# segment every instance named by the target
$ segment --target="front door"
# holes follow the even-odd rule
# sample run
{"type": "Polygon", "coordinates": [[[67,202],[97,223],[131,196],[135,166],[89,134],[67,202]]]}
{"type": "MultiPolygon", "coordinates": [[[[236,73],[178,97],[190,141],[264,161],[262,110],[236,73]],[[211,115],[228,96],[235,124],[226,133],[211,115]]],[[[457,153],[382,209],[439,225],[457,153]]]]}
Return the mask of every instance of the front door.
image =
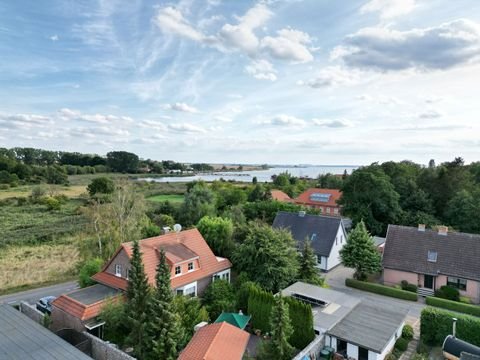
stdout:
{"type": "Polygon", "coordinates": [[[424,275],[424,286],[425,288],[434,289],[434,277],[430,275],[424,275]]]}
{"type": "Polygon", "coordinates": [[[367,349],[360,347],[359,348],[359,355],[358,359],[361,360],[368,360],[368,351],[369,353],[368,349],[367,349]]]}

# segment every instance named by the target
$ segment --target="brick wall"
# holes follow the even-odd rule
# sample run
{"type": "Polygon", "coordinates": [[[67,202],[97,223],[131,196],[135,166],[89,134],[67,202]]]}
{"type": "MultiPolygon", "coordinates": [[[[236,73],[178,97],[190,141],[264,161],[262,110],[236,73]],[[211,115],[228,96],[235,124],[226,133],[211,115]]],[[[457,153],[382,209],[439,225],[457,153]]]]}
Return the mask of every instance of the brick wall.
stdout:
{"type": "Polygon", "coordinates": [[[91,341],[91,357],[95,360],[136,360],[135,358],[118,349],[114,346],[102,340],[101,339],[86,332],[83,332],[84,335],[88,337],[91,341]]]}
{"type": "Polygon", "coordinates": [[[22,301],[20,304],[20,311],[28,317],[34,321],[38,323],[43,325],[45,315],[41,312],[37,310],[35,305],[31,305],[26,302],[22,301]]]}

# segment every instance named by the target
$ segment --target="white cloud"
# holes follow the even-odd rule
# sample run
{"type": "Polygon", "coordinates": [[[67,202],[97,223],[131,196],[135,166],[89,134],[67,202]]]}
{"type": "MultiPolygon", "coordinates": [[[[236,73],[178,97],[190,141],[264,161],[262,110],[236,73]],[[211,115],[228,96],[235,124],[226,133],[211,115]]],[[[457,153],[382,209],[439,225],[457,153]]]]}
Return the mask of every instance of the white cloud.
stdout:
{"type": "Polygon", "coordinates": [[[266,36],[261,41],[261,46],[268,54],[274,58],[300,63],[309,62],[313,60],[313,56],[307,47],[307,46],[311,41],[310,36],[306,33],[295,29],[285,28],[286,29],[279,30],[276,37],[266,36]]]}
{"type": "Polygon", "coordinates": [[[318,74],[306,81],[300,81],[299,84],[304,85],[305,84],[313,88],[319,88],[342,85],[347,85],[356,83],[359,77],[357,73],[351,70],[348,70],[338,66],[329,66],[316,73],[318,74]]]}
{"type": "Polygon", "coordinates": [[[170,33],[178,35],[196,41],[201,41],[205,39],[205,36],[200,32],[193,28],[183,16],[179,10],[172,7],[167,7],[159,10],[154,20],[155,24],[165,33],[170,33]]]}
{"type": "Polygon", "coordinates": [[[74,120],[104,124],[123,122],[129,123],[133,122],[133,118],[126,116],[119,116],[108,114],[84,114],[79,111],[66,108],[63,108],[58,111],[58,115],[60,119],[65,120],[74,120]]]}
{"type": "Polygon", "coordinates": [[[432,110],[426,110],[418,115],[419,118],[424,119],[436,119],[442,117],[442,113],[438,112],[440,111],[432,110]]]}
{"type": "Polygon", "coordinates": [[[312,123],[317,126],[323,127],[334,128],[341,128],[350,127],[354,125],[348,120],[342,119],[341,119],[312,119],[312,123]]]}
{"type": "Polygon", "coordinates": [[[271,119],[265,120],[260,121],[259,123],[265,125],[285,126],[290,127],[303,127],[306,125],[306,121],[302,119],[289,115],[283,114],[279,114],[277,115],[271,119]]]}
{"type": "Polygon", "coordinates": [[[360,13],[365,14],[363,13],[378,12],[382,19],[389,19],[403,15],[407,14],[414,10],[415,6],[415,0],[371,0],[360,8],[360,13]]]}
{"type": "Polygon", "coordinates": [[[186,133],[206,133],[206,130],[201,127],[187,123],[181,123],[179,124],[172,124],[168,125],[168,128],[173,131],[177,132],[186,133]]]}
{"type": "Polygon", "coordinates": [[[245,67],[245,72],[250,75],[257,79],[262,80],[276,81],[277,79],[276,72],[272,65],[269,61],[265,60],[255,60],[245,67]]]}
{"type": "Polygon", "coordinates": [[[162,123],[157,121],[151,120],[144,120],[139,123],[140,128],[141,127],[148,128],[161,131],[164,131],[168,128],[162,123]]]}
{"type": "Polygon", "coordinates": [[[233,121],[233,119],[227,116],[219,115],[217,116],[215,116],[214,119],[216,121],[224,123],[228,123],[233,121]]]}
{"type": "Polygon", "coordinates": [[[55,42],[59,40],[59,36],[56,34],[54,35],[49,37],[50,40],[55,42]]]}
{"type": "Polygon", "coordinates": [[[199,113],[199,110],[194,107],[184,103],[176,102],[178,103],[168,104],[164,105],[164,108],[167,109],[183,112],[192,113],[199,113]]]}
{"type": "Polygon", "coordinates": [[[21,128],[44,127],[53,124],[53,120],[49,117],[41,115],[33,114],[0,114],[0,121],[1,127],[8,128],[21,128]]]}
{"type": "Polygon", "coordinates": [[[334,49],[331,54],[331,59],[341,59],[349,67],[383,71],[394,71],[412,69],[423,71],[430,70],[446,69],[475,62],[480,58],[480,25],[472,20],[460,19],[434,27],[401,31],[384,28],[364,28],[353,34],[346,37],[344,44],[334,49]]]}

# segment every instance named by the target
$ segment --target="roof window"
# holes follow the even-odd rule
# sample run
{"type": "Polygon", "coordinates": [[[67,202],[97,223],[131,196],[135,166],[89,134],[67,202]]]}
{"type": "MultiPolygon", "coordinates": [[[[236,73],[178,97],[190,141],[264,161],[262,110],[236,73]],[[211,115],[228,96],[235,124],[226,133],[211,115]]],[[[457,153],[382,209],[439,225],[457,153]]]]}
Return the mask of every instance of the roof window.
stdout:
{"type": "Polygon", "coordinates": [[[437,253],[438,252],[429,250],[428,253],[428,261],[431,262],[437,262],[437,253]]]}

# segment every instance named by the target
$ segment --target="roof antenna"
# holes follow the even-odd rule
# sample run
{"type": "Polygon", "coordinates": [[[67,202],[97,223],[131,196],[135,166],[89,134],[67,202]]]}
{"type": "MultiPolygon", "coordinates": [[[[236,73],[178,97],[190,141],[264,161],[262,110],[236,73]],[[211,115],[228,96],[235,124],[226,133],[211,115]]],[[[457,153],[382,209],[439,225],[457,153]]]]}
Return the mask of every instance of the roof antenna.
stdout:
{"type": "Polygon", "coordinates": [[[182,230],[182,226],[178,223],[174,225],[173,228],[175,232],[176,241],[178,241],[178,235],[181,231],[182,230]]]}

